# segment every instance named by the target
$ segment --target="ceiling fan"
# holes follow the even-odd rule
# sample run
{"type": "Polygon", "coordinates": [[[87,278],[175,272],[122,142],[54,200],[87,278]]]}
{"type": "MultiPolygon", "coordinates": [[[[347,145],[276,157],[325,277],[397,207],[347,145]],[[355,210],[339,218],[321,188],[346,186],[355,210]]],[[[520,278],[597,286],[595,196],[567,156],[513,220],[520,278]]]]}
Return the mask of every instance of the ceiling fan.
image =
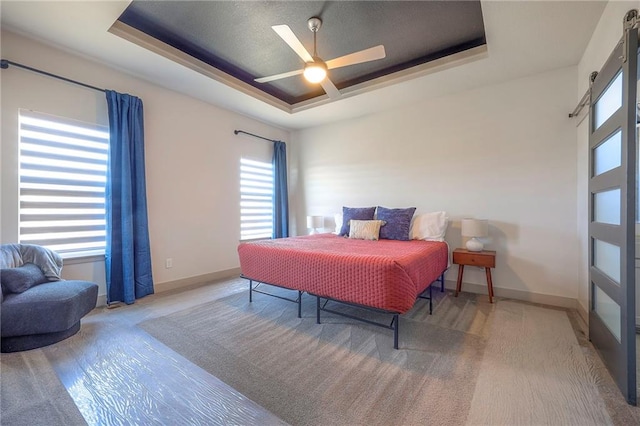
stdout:
{"type": "Polygon", "coordinates": [[[317,17],[313,17],[308,20],[308,27],[313,32],[314,38],[314,53],[312,57],[292,31],[287,25],[276,25],[271,27],[294,51],[305,63],[304,68],[270,76],[254,79],[259,83],[264,83],[301,74],[311,83],[320,83],[327,94],[330,98],[334,99],[340,97],[340,92],[331,80],[327,76],[327,70],[385,58],[386,54],[383,45],[380,45],[342,56],[325,62],[317,54],[316,35],[322,24],[322,20],[317,17]]]}

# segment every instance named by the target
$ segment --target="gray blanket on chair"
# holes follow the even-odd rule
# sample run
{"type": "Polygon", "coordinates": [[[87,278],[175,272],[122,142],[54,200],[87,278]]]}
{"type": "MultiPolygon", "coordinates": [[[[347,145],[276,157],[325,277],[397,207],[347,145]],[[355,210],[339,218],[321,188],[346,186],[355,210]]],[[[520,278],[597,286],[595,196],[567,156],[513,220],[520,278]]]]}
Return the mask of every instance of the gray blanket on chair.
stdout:
{"type": "Polygon", "coordinates": [[[59,254],[51,250],[38,245],[26,244],[4,244],[0,246],[0,269],[12,268],[19,267],[26,263],[32,263],[40,267],[46,277],[51,281],[57,281],[61,280],[61,273],[63,265],[63,261],[59,254]]]}

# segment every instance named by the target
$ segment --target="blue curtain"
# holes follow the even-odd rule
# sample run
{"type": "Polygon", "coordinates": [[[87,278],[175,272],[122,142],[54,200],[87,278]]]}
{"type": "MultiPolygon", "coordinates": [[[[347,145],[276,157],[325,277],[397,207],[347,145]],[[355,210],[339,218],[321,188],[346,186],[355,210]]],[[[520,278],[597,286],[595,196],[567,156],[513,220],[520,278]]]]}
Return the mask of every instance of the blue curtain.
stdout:
{"type": "Polygon", "coordinates": [[[286,148],[286,143],[279,141],[274,141],[273,165],[274,173],[274,210],[273,233],[273,238],[279,238],[288,237],[288,221],[288,200],[287,177],[286,148]]]}
{"type": "Polygon", "coordinates": [[[107,219],[106,258],[107,303],[121,301],[127,304],[134,303],[135,299],[154,293],[153,285],[148,227],[145,175],[143,108],[141,99],[130,95],[107,90],[106,95],[108,105],[110,140],[110,144],[106,191],[106,215],[107,219]]]}

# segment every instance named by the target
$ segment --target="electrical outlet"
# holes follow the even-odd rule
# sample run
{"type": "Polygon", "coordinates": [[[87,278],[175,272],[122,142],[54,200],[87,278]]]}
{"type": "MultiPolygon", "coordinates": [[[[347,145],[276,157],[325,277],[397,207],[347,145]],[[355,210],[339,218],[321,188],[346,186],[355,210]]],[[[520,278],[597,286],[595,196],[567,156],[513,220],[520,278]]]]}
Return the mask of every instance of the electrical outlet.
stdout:
{"type": "Polygon", "coordinates": [[[167,269],[172,268],[173,264],[172,258],[167,258],[165,261],[165,268],[167,269]]]}

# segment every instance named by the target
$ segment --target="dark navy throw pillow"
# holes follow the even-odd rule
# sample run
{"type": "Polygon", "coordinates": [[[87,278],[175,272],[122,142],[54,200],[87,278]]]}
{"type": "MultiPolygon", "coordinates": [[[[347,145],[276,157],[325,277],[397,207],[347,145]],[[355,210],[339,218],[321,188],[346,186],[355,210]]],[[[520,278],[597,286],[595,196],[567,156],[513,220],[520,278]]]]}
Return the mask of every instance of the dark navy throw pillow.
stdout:
{"type": "Polygon", "coordinates": [[[411,222],[416,209],[416,207],[391,209],[379,206],[378,205],[376,219],[385,221],[386,223],[380,230],[380,239],[385,239],[407,241],[411,239],[409,234],[411,222]]]}
{"type": "Polygon", "coordinates": [[[342,227],[340,233],[341,236],[348,236],[350,231],[350,220],[374,220],[375,207],[357,208],[343,207],[343,220],[342,227]]]}

